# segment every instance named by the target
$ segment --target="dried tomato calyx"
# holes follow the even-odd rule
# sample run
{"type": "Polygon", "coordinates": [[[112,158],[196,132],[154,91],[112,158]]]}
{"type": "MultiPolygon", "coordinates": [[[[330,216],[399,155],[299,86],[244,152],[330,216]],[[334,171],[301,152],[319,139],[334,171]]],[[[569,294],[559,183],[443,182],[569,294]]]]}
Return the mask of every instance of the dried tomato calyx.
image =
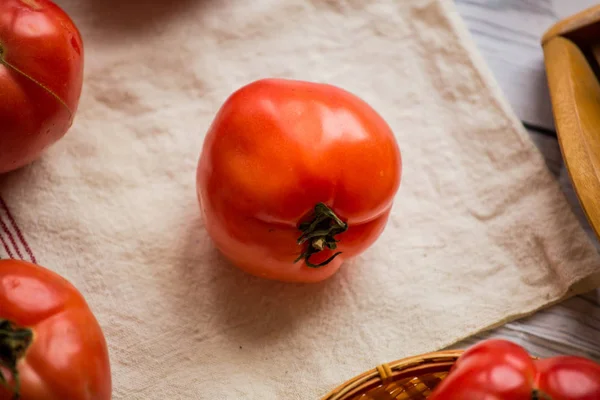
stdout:
{"type": "Polygon", "coordinates": [[[318,268],[328,264],[342,252],[337,252],[326,260],[318,264],[314,264],[310,262],[310,257],[315,254],[325,249],[336,250],[338,241],[335,236],[348,230],[348,224],[342,221],[328,206],[323,203],[319,203],[315,206],[311,221],[300,223],[299,228],[302,234],[297,241],[298,245],[302,245],[306,244],[306,248],[294,262],[297,262],[303,259],[307,266],[313,268],[318,268]]]}
{"type": "Polygon", "coordinates": [[[538,389],[533,389],[532,393],[531,400],[552,400],[552,397],[549,395],[543,392],[538,389]]]}
{"type": "Polygon", "coordinates": [[[33,340],[33,333],[30,329],[17,327],[15,324],[5,319],[0,319],[0,365],[10,372],[14,382],[12,389],[9,385],[7,377],[0,370],[0,384],[6,387],[14,393],[14,399],[18,399],[20,395],[20,381],[17,366],[18,362],[25,354],[33,340]]]}

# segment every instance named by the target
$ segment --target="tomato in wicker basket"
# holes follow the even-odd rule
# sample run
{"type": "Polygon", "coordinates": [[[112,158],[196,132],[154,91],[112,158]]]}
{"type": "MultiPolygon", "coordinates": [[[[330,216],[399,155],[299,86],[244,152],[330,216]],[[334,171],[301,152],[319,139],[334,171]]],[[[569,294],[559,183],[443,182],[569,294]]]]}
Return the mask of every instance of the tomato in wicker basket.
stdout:
{"type": "Polygon", "coordinates": [[[320,400],[600,400],[600,365],[588,359],[574,356],[561,356],[545,359],[536,359],[530,355],[521,347],[509,341],[498,339],[490,339],[479,343],[465,351],[456,350],[440,351],[407,358],[380,366],[353,378],[333,390],[320,400]]]}
{"type": "Polygon", "coordinates": [[[427,400],[480,400],[485,399],[498,400],[600,400],[600,365],[588,359],[574,356],[561,356],[545,359],[535,360],[521,347],[507,340],[493,339],[481,342],[467,350],[456,362],[448,375],[436,388],[427,400]]]}

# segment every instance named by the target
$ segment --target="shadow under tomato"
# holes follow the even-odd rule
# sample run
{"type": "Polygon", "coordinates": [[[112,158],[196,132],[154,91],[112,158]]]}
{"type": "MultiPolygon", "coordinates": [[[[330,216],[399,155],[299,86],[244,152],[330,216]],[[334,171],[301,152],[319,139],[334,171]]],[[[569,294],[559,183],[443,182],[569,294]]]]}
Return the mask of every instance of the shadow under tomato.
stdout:
{"type": "Polygon", "coordinates": [[[11,191],[19,192],[20,194],[27,190],[27,183],[36,173],[36,167],[43,162],[44,153],[42,156],[29,164],[15,170],[0,174],[0,193],[11,191]]]}
{"type": "Polygon", "coordinates": [[[118,37],[125,40],[124,34],[141,33],[160,30],[161,26],[194,8],[202,7],[214,0],[178,0],[149,2],[145,0],[129,0],[125,1],[117,0],[85,0],[85,4],[77,6],[83,8],[87,20],[91,22],[92,26],[97,29],[101,29],[107,36],[118,37]]]}
{"type": "Polygon", "coordinates": [[[198,217],[188,235],[187,248],[182,252],[189,255],[198,254],[198,248],[203,249],[199,259],[186,261],[177,266],[177,285],[189,295],[189,303],[197,305],[189,308],[197,314],[189,317],[197,321],[207,339],[217,336],[225,336],[238,345],[267,346],[275,344],[295,332],[305,323],[312,319],[311,325],[326,318],[336,303],[335,298],[339,288],[341,272],[324,282],[313,284],[295,284],[266,280],[249,275],[231,264],[214,248],[198,217]]]}

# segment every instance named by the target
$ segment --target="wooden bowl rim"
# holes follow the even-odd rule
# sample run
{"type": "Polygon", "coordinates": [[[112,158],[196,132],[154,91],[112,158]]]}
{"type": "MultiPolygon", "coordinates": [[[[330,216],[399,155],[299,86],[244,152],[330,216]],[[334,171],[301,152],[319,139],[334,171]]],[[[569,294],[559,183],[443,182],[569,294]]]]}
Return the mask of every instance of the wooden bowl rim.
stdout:
{"type": "Polygon", "coordinates": [[[388,382],[395,381],[404,377],[409,374],[415,374],[414,376],[427,373],[435,372],[448,371],[450,368],[464,352],[464,350],[443,350],[424,354],[393,361],[389,363],[382,364],[375,368],[367,371],[348,380],[329,392],[326,396],[322,397],[321,400],[339,400],[348,398],[372,387],[388,382]]]}
{"type": "Polygon", "coordinates": [[[600,21],[600,5],[593,5],[568,17],[562,19],[555,23],[542,35],[541,44],[544,45],[552,39],[558,36],[564,36],[568,35],[572,32],[600,21]]]}
{"type": "MultiPolygon", "coordinates": [[[[559,89],[553,89],[552,84],[564,86],[562,79],[557,79],[549,70],[551,65],[555,65],[555,60],[549,54],[549,48],[560,46],[564,48],[567,44],[578,48],[578,51],[582,51],[576,42],[561,34],[557,34],[543,44],[544,61],[552,110],[555,121],[556,134],[564,164],[576,198],[586,219],[596,238],[600,239],[600,214],[597,209],[595,198],[591,199],[589,193],[593,196],[598,196],[598,188],[594,191],[590,189],[585,177],[595,175],[596,165],[596,159],[587,151],[584,157],[574,157],[573,153],[577,147],[588,148],[589,144],[578,135],[571,135],[572,131],[584,131],[579,123],[574,125],[569,123],[576,119],[565,121],[564,112],[562,112],[563,118],[556,118],[560,110],[564,110],[572,102],[557,98],[559,89]]],[[[600,5],[593,8],[593,22],[600,23],[600,5]]],[[[578,115],[576,110],[569,113],[572,115],[578,115]]],[[[600,184],[600,180],[595,177],[594,182],[600,184]]],[[[600,83],[600,77],[595,77],[596,81],[600,83]]],[[[577,13],[572,19],[580,18],[577,13]]],[[[588,60],[588,68],[593,71],[588,60]]],[[[580,28],[586,26],[582,24],[580,28]]],[[[553,54],[557,54],[555,49],[553,54]]]]}

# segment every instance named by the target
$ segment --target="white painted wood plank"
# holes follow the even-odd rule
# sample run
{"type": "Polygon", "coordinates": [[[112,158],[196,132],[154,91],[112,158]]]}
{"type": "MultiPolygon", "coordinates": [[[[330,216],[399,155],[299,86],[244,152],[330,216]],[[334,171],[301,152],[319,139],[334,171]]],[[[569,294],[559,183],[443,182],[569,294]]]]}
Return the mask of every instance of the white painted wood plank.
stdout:
{"type": "Polygon", "coordinates": [[[529,134],[535,144],[542,154],[549,169],[558,180],[567,200],[571,206],[581,225],[600,252],[600,242],[593,231],[585,216],[570,180],[568,173],[564,164],[558,143],[556,138],[545,135],[529,130],[529,134]]]}
{"type": "Polygon", "coordinates": [[[561,168],[558,178],[564,193],[574,212],[583,228],[599,250],[600,252],[600,242],[593,231],[593,230],[586,218],[584,212],[576,195],[573,187],[571,183],[570,178],[565,166],[563,165],[561,168]]]}
{"type": "Polygon", "coordinates": [[[539,357],[549,357],[561,354],[577,355],[587,357],[600,363],[600,290],[588,294],[571,298],[560,304],[539,312],[532,316],[521,320],[509,323],[497,329],[477,335],[457,344],[451,348],[465,348],[472,345],[481,340],[492,338],[505,338],[523,346],[533,355],[539,357]]]}
{"type": "Polygon", "coordinates": [[[520,119],[542,127],[553,129],[554,125],[543,63],[543,54],[540,44],[541,36],[554,22],[599,3],[593,0],[455,0],[459,12],[464,19],[475,41],[494,74],[501,88],[520,119]]]}
{"type": "Polygon", "coordinates": [[[529,131],[530,136],[537,147],[544,157],[547,166],[554,176],[558,178],[561,170],[564,165],[561,152],[556,138],[546,135],[538,133],[533,131],[529,131]]]}

